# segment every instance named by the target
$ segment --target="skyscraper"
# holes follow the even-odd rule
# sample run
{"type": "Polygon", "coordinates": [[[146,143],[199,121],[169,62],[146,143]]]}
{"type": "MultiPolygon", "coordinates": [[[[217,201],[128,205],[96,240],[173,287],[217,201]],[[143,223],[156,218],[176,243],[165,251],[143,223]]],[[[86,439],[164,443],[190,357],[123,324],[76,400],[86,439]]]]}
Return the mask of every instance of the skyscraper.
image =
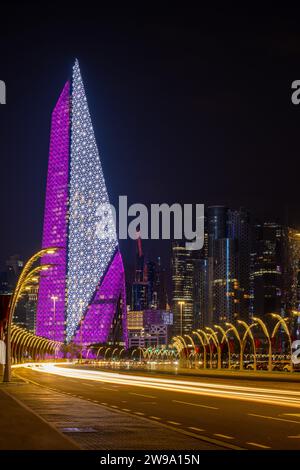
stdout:
{"type": "MultiPolygon", "coordinates": [[[[280,314],[282,305],[283,269],[283,230],[281,226],[274,222],[255,223],[254,230],[253,243],[251,253],[251,314],[260,317],[264,318],[267,314],[276,312],[280,314]]],[[[269,320],[270,316],[265,319],[269,320]]]]}
{"type": "Polygon", "coordinates": [[[87,344],[103,342],[107,341],[117,306],[121,303],[122,309],[124,342],[127,342],[125,284],[123,261],[120,253],[111,209],[99,155],[78,62],[76,59],[73,69],[72,79],[66,83],[53,112],[52,119],[43,236],[43,247],[55,246],[60,248],[57,254],[50,258],[46,256],[42,259],[43,263],[55,263],[52,269],[41,275],[37,312],[36,333],[49,338],[87,344]]]}
{"type": "Polygon", "coordinates": [[[250,262],[251,240],[251,235],[252,231],[251,228],[250,215],[245,209],[241,208],[240,210],[229,210],[228,231],[228,237],[235,240],[236,248],[236,277],[237,277],[239,293],[238,298],[238,317],[246,321],[249,319],[250,303],[250,262]]]}
{"type": "Polygon", "coordinates": [[[200,253],[199,259],[195,261],[195,322],[196,326],[212,325],[219,322],[230,321],[239,318],[247,320],[249,316],[250,279],[250,241],[251,229],[249,213],[243,209],[237,210],[232,210],[224,206],[217,205],[208,207],[205,222],[205,229],[204,246],[200,253]]]}
{"type": "Polygon", "coordinates": [[[193,251],[187,249],[185,246],[178,243],[174,243],[172,249],[172,309],[174,314],[173,335],[189,334],[193,328],[194,324],[194,268],[193,251]]]}
{"type": "Polygon", "coordinates": [[[283,235],[282,239],[283,243],[282,270],[283,277],[282,288],[282,305],[287,312],[291,310],[296,310],[300,311],[300,234],[298,230],[288,227],[284,227],[282,231],[283,235]]]}
{"type": "Polygon", "coordinates": [[[210,261],[208,278],[212,285],[210,292],[212,296],[211,302],[213,311],[211,316],[214,323],[234,320],[238,315],[238,290],[237,267],[237,247],[236,242],[229,230],[229,220],[230,212],[228,208],[224,206],[210,206],[208,209],[207,223],[208,231],[208,254],[210,261]]]}
{"type": "Polygon", "coordinates": [[[140,237],[140,233],[138,231],[137,236],[136,250],[135,267],[135,272],[134,281],[132,285],[132,303],[131,308],[135,311],[139,311],[147,309],[149,305],[150,300],[150,296],[149,285],[147,275],[147,267],[142,249],[142,242],[140,237]]]}

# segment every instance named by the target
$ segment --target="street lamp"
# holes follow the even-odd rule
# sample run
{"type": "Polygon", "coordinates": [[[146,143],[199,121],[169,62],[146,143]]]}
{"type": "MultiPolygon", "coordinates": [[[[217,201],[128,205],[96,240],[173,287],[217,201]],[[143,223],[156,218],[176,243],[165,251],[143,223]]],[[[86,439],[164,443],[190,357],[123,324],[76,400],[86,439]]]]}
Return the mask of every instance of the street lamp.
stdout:
{"type": "MultiPolygon", "coordinates": [[[[195,364],[195,368],[196,366],[197,356],[195,343],[193,339],[190,335],[185,334],[184,337],[188,338],[191,342],[192,346],[194,350],[195,364]]],[[[187,352],[188,354],[188,351],[187,352]]],[[[191,365],[192,367],[192,364],[191,365]]]]}
{"type": "Polygon", "coordinates": [[[210,362],[210,369],[212,369],[213,365],[212,359],[213,361],[212,352],[212,348],[209,335],[203,330],[201,329],[197,329],[197,333],[198,331],[204,337],[209,348],[210,362]]]}
{"type": "Polygon", "coordinates": [[[178,301],[178,303],[180,306],[180,334],[182,338],[183,335],[183,306],[185,305],[185,301],[178,301]]]}
{"type": "MultiPolygon", "coordinates": [[[[188,346],[184,338],[184,336],[178,335],[175,338],[179,340],[179,342],[183,344],[183,359],[187,358],[188,356],[188,346]]],[[[184,361],[183,366],[184,367],[188,364],[186,363],[190,364],[189,359],[186,360],[188,361],[184,361]]]]}
{"type": "Polygon", "coordinates": [[[109,348],[106,348],[104,355],[104,362],[106,360],[106,356],[107,352],[111,350],[111,347],[107,347],[109,348]]]}
{"type": "Polygon", "coordinates": [[[226,332],[233,331],[239,343],[240,349],[240,370],[243,370],[243,361],[242,342],[239,333],[237,329],[232,323],[226,322],[225,325],[229,327],[229,330],[226,332]]]}
{"type": "Polygon", "coordinates": [[[206,349],[206,345],[205,345],[201,335],[197,332],[196,331],[192,331],[192,335],[193,333],[199,340],[203,348],[203,368],[206,369],[207,367],[206,349]]]}
{"type": "Polygon", "coordinates": [[[255,342],[251,329],[257,325],[254,323],[250,325],[249,325],[244,321],[240,320],[236,321],[245,328],[245,332],[243,337],[242,340],[242,347],[243,349],[242,356],[244,353],[245,346],[246,344],[247,337],[248,333],[252,342],[253,347],[254,365],[254,370],[256,370],[256,349],[255,342]]]}
{"type": "Polygon", "coordinates": [[[217,353],[218,359],[217,368],[220,369],[221,367],[221,350],[219,341],[216,333],[212,328],[208,327],[204,328],[209,332],[211,333],[211,336],[215,345],[217,349],[217,353]]]}
{"type": "MultiPolygon", "coordinates": [[[[52,294],[51,299],[53,302],[53,329],[54,341],[56,341],[56,302],[58,299],[58,297],[52,294]]],[[[54,362],[56,359],[56,349],[55,347],[54,354],[54,362]]]]}
{"type": "Polygon", "coordinates": [[[98,348],[96,359],[98,359],[99,354],[102,349],[104,349],[104,346],[102,346],[98,348]]]}
{"type": "Polygon", "coordinates": [[[214,325],[214,329],[215,328],[221,332],[223,336],[221,342],[222,344],[224,338],[227,344],[228,352],[228,369],[231,369],[231,359],[230,346],[229,341],[227,337],[227,331],[225,331],[222,327],[218,325],[214,325]]]}
{"type": "Polygon", "coordinates": [[[270,335],[266,325],[260,318],[256,317],[252,317],[253,320],[259,325],[260,325],[268,341],[268,370],[271,371],[272,371],[272,344],[270,335]]]}
{"type": "Polygon", "coordinates": [[[278,314],[273,313],[271,314],[272,318],[273,318],[277,320],[277,322],[274,328],[271,337],[274,338],[280,325],[282,325],[283,328],[288,337],[289,341],[290,348],[290,352],[291,360],[290,358],[291,364],[291,371],[293,371],[292,352],[292,342],[291,335],[286,323],[289,318],[284,318],[282,317],[278,314]]]}
{"type": "Polygon", "coordinates": [[[80,312],[80,361],[78,362],[82,363],[82,359],[83,343],[82,326],[84,318],[83,317],[83,309],[84,303],[82,299],[79,300],[80,312]]]}

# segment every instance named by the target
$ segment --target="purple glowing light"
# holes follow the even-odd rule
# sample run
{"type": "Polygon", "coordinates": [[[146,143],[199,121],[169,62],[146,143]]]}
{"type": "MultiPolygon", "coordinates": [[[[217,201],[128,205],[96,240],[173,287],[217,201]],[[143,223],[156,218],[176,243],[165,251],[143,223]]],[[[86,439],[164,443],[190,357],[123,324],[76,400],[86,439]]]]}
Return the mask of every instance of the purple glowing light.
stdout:
{"type": "Polygon", "coordinates": [[[122,304],[123,339],[127,346],[127,316],[125,290],[125,278],[123,260],[118,249],[102,281],[97,289],[93,300],[87,309],[81,325],[78,326],[74,339],[75,344],[87,345],[95,343],[103,343],[107,342],[119,298],[121,298],[122,304]]]}
{"type": "Polygon", "coordinates": [[[41,273],[37,308],[36,331],[37,335],[64,342],[65,301],[66,273],[67,215],[68,181],[69,155],[70,103],[70,82],[67,81],[52,114],[49,159],[43,233],[43,248],[52,247],[61,247],[55,255],[47,255],[42,258],[42,263],[56,264],[51,270],[41,273]]]}

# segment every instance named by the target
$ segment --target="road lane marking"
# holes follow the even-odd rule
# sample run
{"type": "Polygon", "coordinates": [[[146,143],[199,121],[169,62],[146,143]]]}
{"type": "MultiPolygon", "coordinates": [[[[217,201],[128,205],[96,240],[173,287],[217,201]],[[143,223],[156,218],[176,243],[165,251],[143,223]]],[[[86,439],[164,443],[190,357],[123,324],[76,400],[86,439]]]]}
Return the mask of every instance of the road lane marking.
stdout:
{"type": "Polygon", "coordinates": [[[84,383],[82,384],[88,386],[93,387],[94,385],[95,384],[84,383]]]}
{"type": "Polygon", "coordinates": [[[289,416],[296,417],[300,417],[300,414],[298,413],[283,413],[282,416],[289,416]]]}
{"type": "Polygon", "coordinates": [[[274,420],[279,421],[289,422],[293,423],[300,424],[300,421],[292,420],[281,418],[274,417],[262,415],[256,414],[248,413],[249,416],[259,417],[261,418],[274,420]]]}
{"type": "Polygon", "coordinates": [[[182,424],[174,421],[167,421],[167,423],[174,425],[180,425],[182,424]]]}
{"type": "Polygon", "coordinates": [[[102,389],[110,391],[118,392],[118,389],[110,388],[106,387],[102,387],[102,389]]]}
{"type": "Polygon", "coordinates": [[[127,408],[122,408],[123,411],[129,412],[132,410],[127,408]]]}
{"type": "Polygon", "coordinates": [[[300,435],[296,435],[294,436],[288,436],[289,439],[300,439],[300,435]]]}
{"type": "Polygon", "coordinates": [[[117,408],[119,407],[115,405],[111,405],[112,408],[117,408]]]}
{"type": "Polygon", "coordinates": [[[134,412],[134,414],[144,416],[145,414],[146,413],[140,412],[134,412]]]}
{"type": "Polygon", "coordinates": [[[99,403],[99,401],[97,400],[91,400],[95,403],[99,403]]]}
{"type": "Polygon", "coordinates": [[[216,433],[214,433],[215,436],[228,439],[234,439],[234,437],[222,434],[216,433]]]}
{"type": "Polygon", "coordinates": [[[141,394],[137,393],[129,392],[130,395],[140,396],[146,398],[153,398],[151,399],[158,398],[154,396],[141,394]]]}
{"type": "Polygon", "coordinates": [[[157,420],[161,420],[161,418],[159,417],[154,416],[150,416],[149,418],[157,420]]]}
{"type": "Polygon", "coordinates": [[[200,428],[194,427],[189,427],[188,429],[200,432],[206,431],[205,430],[200,428]]]}
{"type": "Polygon", "coordinates": [[[189,405],[194,406],[201,407],[205,408],[218,410],[219,408],[211,406],[199,404],[188,402],[176,400],[172,400],[172,402],[177,403],[189,405]]]}
{"type": "Polygon", "coordinates": [[[107,406],[107,403],[105,402],[101,402],[101,404],[107,406]]]}
{"type": "Polygon", "coordinates": [[[247,442],[246,444],[254,446],[265,449],[270,449],[271,447],[261,444],[253,442],[247,442]]]}

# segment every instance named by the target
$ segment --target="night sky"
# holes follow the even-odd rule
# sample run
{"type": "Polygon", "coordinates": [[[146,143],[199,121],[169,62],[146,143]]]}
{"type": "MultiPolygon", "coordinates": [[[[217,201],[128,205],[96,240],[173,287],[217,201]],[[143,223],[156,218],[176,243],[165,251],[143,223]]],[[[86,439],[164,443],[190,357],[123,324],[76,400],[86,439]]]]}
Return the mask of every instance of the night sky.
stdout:
{"type": "MultiPolygon", "coordinates": [[[[0,79],[7,83],[7,104],[0,106],[1,208],[1,238],[0,265],[13,253],[27,257],[41,246],[51,111],[70,72],[75,56],[79,60],[111,202],[115,203],[119,195],[128,195],[129,202],[226,204],[234,208],[245,206],[256,216],[300,225],[299,198],[300,107],[291,103],[291,82],[300,78],[300,15],[298,10],[242,11],[195,9],[151,9],[144,11],[134,8],[96,9],[84,1],[78,9],[62,2],[55,6],[30,6],[0,7],[0,79]]],[[[150,257],[160,255],[168,262],[169,242],[145,242],[144,248],[150,257]]],[[[134,243],[122,242],[121,247],[127,260],[134,255],[134,243]]]]}

